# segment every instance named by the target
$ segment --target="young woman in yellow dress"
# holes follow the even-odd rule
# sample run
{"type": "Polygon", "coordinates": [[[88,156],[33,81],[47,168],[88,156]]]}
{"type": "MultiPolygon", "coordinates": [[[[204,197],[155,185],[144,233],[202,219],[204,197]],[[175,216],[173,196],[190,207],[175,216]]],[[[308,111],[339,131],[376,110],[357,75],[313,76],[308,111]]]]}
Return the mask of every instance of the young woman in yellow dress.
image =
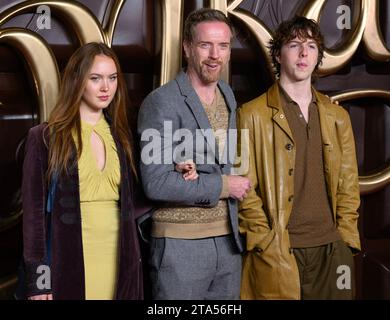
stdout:
{"type": "Polygon", "coordinates": [[[103,43],[89,43],[78,49],[71,57],[64,72],[58,101],[47,122],[30,129],[26,145],[22,187],[24,218],[24,263],[27,280],[27,296],[31,299],[143,299],[141,256],[137,233],[134,192],[134,183],[136,172],[133,156],[131,132],[129,126],[127,91],[118,60],[114,52],[103,43]],[[52,208],[47,214],[48,200],[52,208]]]}

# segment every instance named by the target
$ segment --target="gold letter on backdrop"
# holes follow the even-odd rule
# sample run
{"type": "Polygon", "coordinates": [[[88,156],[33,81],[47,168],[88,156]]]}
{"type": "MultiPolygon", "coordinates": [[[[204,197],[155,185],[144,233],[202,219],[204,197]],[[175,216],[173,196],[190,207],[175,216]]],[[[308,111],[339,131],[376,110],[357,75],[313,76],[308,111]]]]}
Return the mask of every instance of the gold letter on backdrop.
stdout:
{"type": "Polygon", "coordinates": [[[161,57],[160,86],[175,78],[175,77],[181,68],[182,56],[182,43],[181,37],[182,33],[183,9],[183,0],[162,0],[161,4],[162,8],[162,14],[161,57]]]}
{"type": "MultiPolygon", "coordinates": [[[[361,41],[363,40],[369,56],[376,61],[389,61],[390,57],[390,52],[385,43],[379,25],[379,0],[361,0],[359,1],[354,1],[354,4],[358,3],[359,16],[358,23],[348,42],[343,47],[336,50],[325,50],[325,57],[323,64],[320,68],[320,73],[323,75],[331,74],[345,66],[355,53],[361,41]]],[[[240,9],[236,9],[242,2],[242,0],[231,0],[229,6],[227,0],[209,0],[210,7],[217,9],[241,19],[252,32],[268,60],[268,65],[271,69],[271,62],[268,53],[267,45],[272,36],[271,32],[260,20],[256,18],[250,13],[240,9]]],[[[321,12],[326,2],[325,0],[309,1],[307,6],[303,10],[301,14],[316,21],[320,21],[321,12]]]]}
{"type": "MultiPolygon", "coordinates": [[[[387,49],[379,27],[379,0],[360,0],[353,3],[359,2],[359,14],[358,23],[353,33],[345,45],[338,49],[334,50],[325,50],[325,53],[323,63],[319,70],[322,75],[332,74],[347,64],[356,51],[362,39],[370,57],[377,61],[388,61],[390,58],[390,51],[387,49]]],[[[321,12],[326,2],[325,0],[317,0],[315,1],[310,1],[307,7],[303,10],[302,14],[307,17],[314,20],[319,21],[321,12]]]]}
{"type": "MultiPolygon", "coordinates": [[[[22,53],[30,67],[35,84],[37,94],[39,101],[39,118],[41,122],[46,120],[56,101],[59,87],[59,72],[55,58],[50,47],[42,37],[28,30],[20,28],[7,28],[5,29],[0,29],[0,41],[9,43],[16,48],[22,53]]],[[[75,33],[81,44],[93,41],[104,42],[111,47],[113,34],[119,13],[124,3],[124,0],[119,0],[114,3],[112,8],[104,30],[97,19],[84,5],[75,2],[71,3],[63,1],[26,1],[12,7],[3,12],[0,16],[0,27],[14,17],[25,12],[30,12],[40,7],[47,6],[54,15],[61,16],[65,23],[71,27],[75,33]]]]}
{"type": "MultiPolygon", "coordinates": [[[[242,2],[244,0],[237,0],[231,1],[229,5],[227,5],[227,0],[209,0],[211,9],[212,8],[220,10],[226,14],[230,14],[239,19],[242,20],[252,33],[257,41],[257,42],[262,50],[264,55],[267,59],[267,63],[269,70],[272,70],[272,65],[267,46],[272,37],[270,30],[257,18],[253,16],[250,12],[237,8],[242,2]]],[[[224,76],[225,81],[228,81],[227,70],[224,76]]]]}
{"type": "Polygon", "coordinates": [[[387,48],[380,29],[379,12],[379,0],[366,0],[367,12],[367,22],[365,26],[365,30],[363,35],[363,39],[368,55],[373,59],[377,61],[381,61],[386,62],[390,60],[390,52],[388,48],[387,48]]]}
{"type": "Polygon", "coordinates": [[[28,30],[20,28],[9,28],[0,30],[0,43],[3,42],[7,43],[19,50],[25,58],[33,78],[39,104],[39,118],[41,122],[47,120],[49,114],[56,101],[59,85],[59,72],[55,58],[50,48],[46,46],[44,40],[38,35],[28,30]]]}

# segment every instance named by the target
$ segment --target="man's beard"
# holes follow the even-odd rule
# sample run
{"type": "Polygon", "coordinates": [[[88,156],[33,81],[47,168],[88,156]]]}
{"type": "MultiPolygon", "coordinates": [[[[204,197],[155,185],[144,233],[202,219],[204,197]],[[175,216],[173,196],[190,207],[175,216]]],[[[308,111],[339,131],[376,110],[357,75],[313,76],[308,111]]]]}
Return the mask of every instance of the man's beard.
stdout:
{"type": "Polygon", "coordinates": [[[216,60],[218,61],[212,60],[206,60],[201,63],[200,70],[200,76],[203,81],[207,83],[217,82],[220,78],[223,69],[223,65],[222,60],[216,60]],[[206,64],[218,64],[220,67],[218,71],[208,71],[208,68],[206,64]]]}

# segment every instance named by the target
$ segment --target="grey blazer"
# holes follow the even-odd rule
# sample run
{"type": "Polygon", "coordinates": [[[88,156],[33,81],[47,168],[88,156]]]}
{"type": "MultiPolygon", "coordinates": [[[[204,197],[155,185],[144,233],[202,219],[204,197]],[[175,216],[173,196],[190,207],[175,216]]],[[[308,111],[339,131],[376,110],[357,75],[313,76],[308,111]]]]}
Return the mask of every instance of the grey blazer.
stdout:
{"type": "MultiPolygon", "coordinates": [[[[233,130],[227,136],[223,159],[220,159],[218,149],[210,123],[199,98],[185,74],[182,70],[175,79],[153,91],[146,97],[141,106],[138,117],[138,133],[140,137],[141,157],[140,168],[142,183],[146,196],[153,201],[191,206],[213,207],[218,203],[222,188],[222,174],[230,174],[236,151],[236,136],[233,130]],[[190,158],[196,163],[199,177],[196,181],[186,181],[182,178],[182,174],[175,171],[175,164],[190,158]]],[[[224,81],[219,81],[218,86],[225,100],[230,112],[228,129],[236,129],[236,102],[231,88],[224,81]]],[[[238,229],[237,201],[229,197],[228,201],[229,213],[231,226],[238,252],[242,252],[243,248],[238,229]]]]}

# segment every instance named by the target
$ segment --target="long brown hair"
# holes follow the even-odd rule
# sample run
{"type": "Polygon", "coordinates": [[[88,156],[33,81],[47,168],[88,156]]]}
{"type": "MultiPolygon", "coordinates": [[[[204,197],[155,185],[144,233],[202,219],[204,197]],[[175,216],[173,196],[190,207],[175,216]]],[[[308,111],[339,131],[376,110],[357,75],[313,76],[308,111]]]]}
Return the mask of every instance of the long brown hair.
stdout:
{"type": "Polygon", "coordinates": [[[106,45],[102,43],[91,42],[77,49],[71,57],[66,67],[62,78],[58,101],[50,115],[46,130],[49,130],[50,141],[48,142],[49,148],[47,177],[49,182],[54,172],[57,174],[63,173],[68,174],[70,167],[76,164],[69,162],[76,152],[78,160],[82,151],[81,129],[79,108],[90,70],[94,61],[95,56],[100,55],[104,55],[111,58],[115,63],[117,70],[117,90],[112,101],[107,108],[104,109],[104,114],[109,121],[113,133],[119,141],[119,144],[122,146],[129,161],[132,172],[136,176],[136,172],[132,148],[133,144],[132,134],[129,127],[129,119],[127,109],[128,105],[128,97],[125,83],[116,54],[106,45]],[[74,143],[72,133],[75,129],[78,149],[74,143]]]}

